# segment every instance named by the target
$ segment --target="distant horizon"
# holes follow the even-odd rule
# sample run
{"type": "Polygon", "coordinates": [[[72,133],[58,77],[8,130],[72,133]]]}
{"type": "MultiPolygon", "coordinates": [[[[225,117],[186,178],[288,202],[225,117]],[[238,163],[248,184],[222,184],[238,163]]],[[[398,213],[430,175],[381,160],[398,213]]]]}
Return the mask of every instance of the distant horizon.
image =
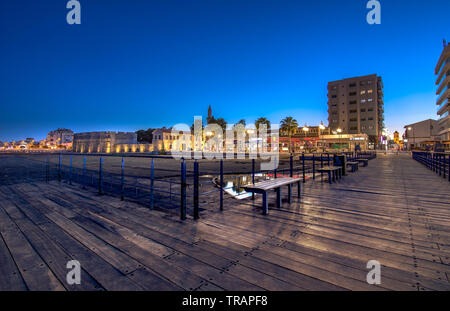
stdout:
{"type": "Polygon", "coordinates": [[[0,67],[0,141],[18,141],[31,137],[41,141],[52,130],[63,127],[79,132],[102,131],[136,131],[141,129],[169,127],[179,123],[191,124],[195,115],[206,116],[208,105],[212,107],[214,116],[233,124],[244,118],[250,123],[263,116],[275,123],[288,116],[294,117],[300,125],[319,125],[321,121],[328,126],[327,83],[333,81],[371,74],[380,75],[384,82],[385,122],[387,130],[403,133],[405,125],[428,119],[437,119],[434,69],[442,51],[442,39],[450,39],[449,1],[436,0],[425,3],[403,0],[383,2],[381,25],[369,25],[366,21],[366,1],[350,0],[344,3],[328,0],[317,2],[283,0],[283,5],[273,0],[214,1],[196,0],[144,1],[82,1],[81,25],[67,25],[65,1],[50,0],[25,4],[13,1],[0,2],[0,67]]]}

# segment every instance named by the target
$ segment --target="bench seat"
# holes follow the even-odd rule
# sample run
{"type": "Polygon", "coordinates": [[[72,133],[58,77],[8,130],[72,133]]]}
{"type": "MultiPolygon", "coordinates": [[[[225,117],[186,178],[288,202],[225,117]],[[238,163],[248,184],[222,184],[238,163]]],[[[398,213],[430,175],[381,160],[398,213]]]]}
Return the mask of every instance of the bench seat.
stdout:
{"type": "Polygon", "coordinates": [[[281,208],[281,187],[288,186],[288,202],[291,203],[291,193],[292,191],[291,186],[296,183],[298,187],[298,198],[300,198],[301,192],[301,178],[293,178],[288,177],[284,178],[279,178],[265,181],[257,183],[253,185],[247,185],[243,187],[244,190],[251,193],[255,193],[262,194],[263,198],[262,207],[263,215],[268,215],[268,192],[273,190],[277,192],[277,208],[281,208]]]}
{"type": "MultiPolygon", "coordinates": [[[[342,167],[334,166],[325,166],[321,168],[318,168],[317,170],[318,172],[323,173],[327,173],[328,175],[328,179],[330,184],[338,179],[342,178],[342,167]]],[[[323,180],[323,175],[322,177],[322,182],[323,180]]]]}

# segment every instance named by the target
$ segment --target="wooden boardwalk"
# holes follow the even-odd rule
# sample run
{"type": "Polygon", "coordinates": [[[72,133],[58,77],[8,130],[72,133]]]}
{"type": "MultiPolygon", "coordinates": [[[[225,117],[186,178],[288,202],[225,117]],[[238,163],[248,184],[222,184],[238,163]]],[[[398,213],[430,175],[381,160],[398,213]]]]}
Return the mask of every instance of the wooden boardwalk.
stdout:
{"type": "Polygon", "coordinates": [[[320,183],[320,175],[316,182],[309,182],[302,188],[302,200],[293,199],[291,206],[284,202],[282,209],[276,209],[274,195],[270,199],[269,216],[261,216],[260,199],[241,202],[226,200],[225,211],[212,210],[202,211],[200,221],[188,220],[180,222],[176,216],[110,197],[97,195],[76,185],[34,182],[0,186],[0,290],[290,290],[450,290],[450,184],[405,155],[381,155],[367,167],[344,178],[337,184],[320,183]],[[66,280],[66,263],[71,259],[79,260],[82,268],[81,285],[67,285],[66,280]],[[370,259],[381,262],[381,286],[368,285],[366,281],[367,263],[370,259]]]}

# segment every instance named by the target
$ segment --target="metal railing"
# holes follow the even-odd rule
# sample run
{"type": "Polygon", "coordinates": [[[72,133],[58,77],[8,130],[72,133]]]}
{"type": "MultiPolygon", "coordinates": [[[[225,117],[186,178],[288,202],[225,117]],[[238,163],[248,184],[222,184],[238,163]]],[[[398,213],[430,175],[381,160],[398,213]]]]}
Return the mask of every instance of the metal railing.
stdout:
{"type": "Polygon", "coordinates": [[[450,154],[445,153],[431,152],[423,152],[413,151],[412,154],[413,159],[417,161],[425,166],[440,176],[444,178],[448,178],[449,183],[450,181],[450,154]]]}

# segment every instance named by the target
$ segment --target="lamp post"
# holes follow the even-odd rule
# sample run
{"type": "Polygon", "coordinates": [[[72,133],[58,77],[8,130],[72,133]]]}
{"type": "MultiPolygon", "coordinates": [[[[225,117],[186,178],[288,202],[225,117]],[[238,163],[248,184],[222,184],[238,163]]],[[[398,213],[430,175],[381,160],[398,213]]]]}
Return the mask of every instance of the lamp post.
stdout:
{"type": "MultiPolygon", "coordinates": [[[[415,147],[415,143],[414,128],[412,127],[408,127],[408,131],[411,132],[412,130],[412,137],[414,140],[414,145],[415,147]]],[[[408,134],[408,139],[410,150],[411,152],[412,150],[411,144],[410,141],[409,136],[408,134]]]]}
{"type": "Polygon", "coordinates": [[[304,134],[304,136],[305,140],[304,141],[306,145],[306,138],[307,134],[309,131],[309,129],[306,123],[305,124],[305,125],[302,130],[303,130],[304,134]]]}
{"type": "Polygon", "coordinates": [[[321,129],[322,131],[325,130],[325,127],[322,120],[321,123],[319,126],[319,141],[317,142],[317,146],[318,145],[321,138],[321,129]]]}

